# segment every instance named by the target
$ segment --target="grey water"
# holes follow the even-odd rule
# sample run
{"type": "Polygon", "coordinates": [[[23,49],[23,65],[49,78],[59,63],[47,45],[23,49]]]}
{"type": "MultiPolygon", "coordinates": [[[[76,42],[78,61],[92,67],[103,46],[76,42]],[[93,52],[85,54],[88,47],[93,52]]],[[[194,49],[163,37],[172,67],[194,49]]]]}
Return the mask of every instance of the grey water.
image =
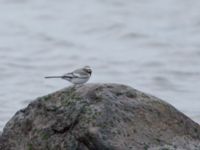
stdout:
{"type": "Polygon", "coordinates": [[[50,75],[60,75],[82,66],[89,65],[93,68],[93,74],[90,83],[98,82],[103,83],[120,83],[129,85],[135,88],[161,98],[165,100],[190,117],[195,121],[200,123],[200,18],[200,1],[194,0],[153,0],[155,1],[144,0],[71,0],[0,0],[0,130],[2,130],[6,123],[14,114],[18,110],[27,106],[29,102],[40,96],[42,96],[70,85],[68,82],[61,80],[45,80],[43,76],[50,75]]]}

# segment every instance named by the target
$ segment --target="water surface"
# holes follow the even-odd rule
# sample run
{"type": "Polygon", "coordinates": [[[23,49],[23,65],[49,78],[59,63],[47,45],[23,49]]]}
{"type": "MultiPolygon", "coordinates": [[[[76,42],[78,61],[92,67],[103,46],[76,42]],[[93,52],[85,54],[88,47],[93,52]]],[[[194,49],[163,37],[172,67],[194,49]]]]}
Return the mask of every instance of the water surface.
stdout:
{"type": "Polygon", "coordinates": [[[45,80],[43,77],[47,75],[59,75],[85,65],[89,65],[93,68],[94,72],[90,82],[102,82],[106,83],[110,82],[127,84],[135,88],[152,94],[165,100],[196,121],[200,123],[200,93],[199,89],[200,85],[200,20],[199,16],[200,12],[200,1],[192,0],[167,0],[163,1],[157,0],[152,1],[144,0],[137,1],[133,0],[59,0],[55,1],[51,0],[0,0],[0,85],[0,129],[2,130],[5,124],[14,114],[18,110],[27,106],[30,101],[38,97],[66,87],[70,83],[60,80],[45,80]]]}

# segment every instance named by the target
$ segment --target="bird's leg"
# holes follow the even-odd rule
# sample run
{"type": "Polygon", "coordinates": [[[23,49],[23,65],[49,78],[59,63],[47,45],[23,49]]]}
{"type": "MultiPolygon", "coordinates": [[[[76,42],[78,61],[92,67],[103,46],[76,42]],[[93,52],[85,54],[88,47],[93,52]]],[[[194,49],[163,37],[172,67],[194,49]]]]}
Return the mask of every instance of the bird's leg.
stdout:
{"type": "Polygon", "coordinates": [[[78,84],[74,84],[74,89],[78,88],[78,84]]]}
{"type": "Polygon", "coordinates": [[[82,86],[84,84],[76,84],[75,83],[74,88],[78,88],[82,86]]]}

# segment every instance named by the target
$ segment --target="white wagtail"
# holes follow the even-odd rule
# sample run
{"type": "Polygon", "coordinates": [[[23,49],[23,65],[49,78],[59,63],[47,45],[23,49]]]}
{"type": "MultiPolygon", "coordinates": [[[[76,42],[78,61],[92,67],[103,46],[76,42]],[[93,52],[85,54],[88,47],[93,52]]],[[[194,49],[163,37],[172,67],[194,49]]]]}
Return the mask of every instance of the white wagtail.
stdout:
{"type": "Polygon", "coordinates": [[[78,69],[77,69],[72,72],[65,74],[61,76],[48,76],[44,78],[59,78],[64,79],[74,84],[74,85],[78,85],[83,84],[87,82],[91,76],[92,72],[91,68],[89,66],[85,66],[85,67],[78,69]]]}

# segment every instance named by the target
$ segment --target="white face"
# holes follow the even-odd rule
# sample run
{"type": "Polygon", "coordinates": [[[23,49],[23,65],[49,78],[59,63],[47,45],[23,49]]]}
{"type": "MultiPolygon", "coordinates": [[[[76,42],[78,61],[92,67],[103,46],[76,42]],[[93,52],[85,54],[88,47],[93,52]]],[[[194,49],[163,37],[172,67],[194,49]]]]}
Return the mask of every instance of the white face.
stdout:
{"type": "Polygon", "coordinates": [[[83,68],[89,70],[90,69],[91,70],[90,66],[86,66],[83,68]]]}
{"type": "Polygon", "coordinates": [[[89,73],[91,74],[92,73],[92,69],[88,66],[85,66],[84,69],[85,70],[89,73]]]}

